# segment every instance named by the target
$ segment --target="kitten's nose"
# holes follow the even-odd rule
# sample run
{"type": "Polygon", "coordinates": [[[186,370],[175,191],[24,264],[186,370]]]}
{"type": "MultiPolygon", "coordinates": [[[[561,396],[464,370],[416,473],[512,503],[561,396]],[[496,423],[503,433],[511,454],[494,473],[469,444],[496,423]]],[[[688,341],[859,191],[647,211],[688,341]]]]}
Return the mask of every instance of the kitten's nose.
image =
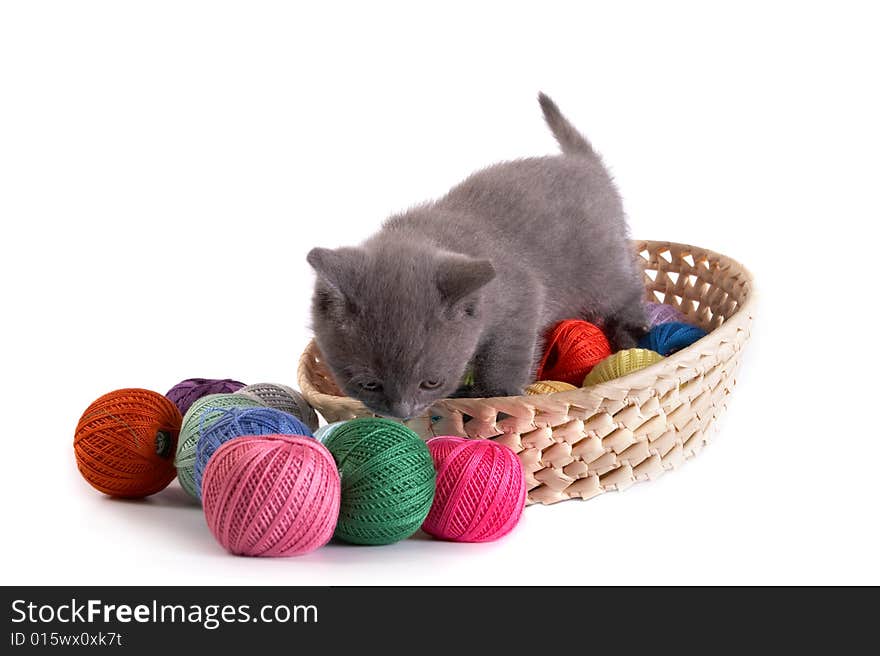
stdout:
{"type": "Polygon", "coordinates": [[[403,401],[397,401],[399,402],[392,403],[389,408],[392,416],[401,419],[410,419],[414,410],[414,405],[411,403],[403,401]]]}

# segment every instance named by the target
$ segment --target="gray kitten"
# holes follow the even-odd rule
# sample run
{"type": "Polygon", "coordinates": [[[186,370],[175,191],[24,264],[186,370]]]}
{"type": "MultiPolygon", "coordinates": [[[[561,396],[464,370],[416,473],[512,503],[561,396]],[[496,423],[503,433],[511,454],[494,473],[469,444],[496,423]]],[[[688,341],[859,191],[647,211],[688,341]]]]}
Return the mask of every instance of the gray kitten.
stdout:
{"type": "Polygon", "coordinates": [[[538,94],[546,121],[561,147],[562,155],[503,162],[476,173],[440,198],[389,218],[380,231],[360,246],[334,250],[314,248],[307,259],[318,275],[313,300],[313,326],[319,347],[332,374],[345,393],[362,401],[375,413],[398,418],[415,417],[438,399],[456,394],[476,397],[518,395],[533,379],[536,361],[540,358],[545,330],[564,318],[580,317],[602,325],[615,348],[632,348],[647,324],[642,305],[644,286],[629,243],[621,199],[606,168],[587,140],[568,122],[548,96],[538,94]],[[459,385],[470,366],[474,384],[462,389],[459,385]]]}

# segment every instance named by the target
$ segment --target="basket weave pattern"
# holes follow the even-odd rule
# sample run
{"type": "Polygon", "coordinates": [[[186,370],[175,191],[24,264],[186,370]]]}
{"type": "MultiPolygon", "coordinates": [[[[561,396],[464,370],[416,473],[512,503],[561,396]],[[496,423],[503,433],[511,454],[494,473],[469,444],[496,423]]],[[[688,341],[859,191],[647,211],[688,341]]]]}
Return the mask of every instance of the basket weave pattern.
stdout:
{"type": "MultiPolygon", "coordinates": [[[[455,435],[473,438],[490,438],[511,448],[519,456],[525,471],[530,503],[550,504],[572,498],[588,499],[607,491],[622,490],[636,482],[654,479],[698,453],[709,440],[716,418],[725,410],[728,396],[733,390],[743,348],[750,336],[754,302],[752,275],[735,260],[703,248],[668,242],[634,241],[645,275],[647,300],[664,302],[680,309],[687,319],[710,332],[708,336],[655,364],[634,373],[590,387],[542,395],[473,399],[445,399],[436,403],[425,416],[410,419],[406,424],[426,439],[437,435],[455,435]]],[[[315,343],[311,342],[300,358],[298,380],[304,396],[330,422],[372,415],[359,401],[342,396],[323,363],[315,343]]]]}

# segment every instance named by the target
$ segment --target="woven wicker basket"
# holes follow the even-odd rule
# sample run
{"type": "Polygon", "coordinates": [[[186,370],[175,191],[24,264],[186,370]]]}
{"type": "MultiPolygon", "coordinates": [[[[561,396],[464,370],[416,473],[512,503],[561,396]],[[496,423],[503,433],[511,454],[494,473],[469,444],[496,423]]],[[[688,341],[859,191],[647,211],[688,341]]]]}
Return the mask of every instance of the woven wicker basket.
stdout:
{"type": "MultiPolygon", "coordinates": [[[[456,435],[474,438],[491,438],[510,447],[520,456],[526,474],[530,502],[548,504],[572,498],[588,499],[610,490],[622,490],[636,482],[653,479],[698,453],[708,441],[716,418],[721,414],[734,387],[743,348],[750,336],[754,302],[752,275],[735,260],[702,248],[669,242],[637,241],[635,245],[644,268],[648,300],[665,302],[681,310],[688,319],[710,332],[708,336],[658,363],[618,379],[587,388],[535,396],[440,400],[424,415],[406,423],[425,439],[438,435],[456,435]]],[[[327,371],[315,343],[311,342],[299,360],[298,383],[306,398],[329,422],[372,415],[359,401],[343,396],[327,371]]]]}

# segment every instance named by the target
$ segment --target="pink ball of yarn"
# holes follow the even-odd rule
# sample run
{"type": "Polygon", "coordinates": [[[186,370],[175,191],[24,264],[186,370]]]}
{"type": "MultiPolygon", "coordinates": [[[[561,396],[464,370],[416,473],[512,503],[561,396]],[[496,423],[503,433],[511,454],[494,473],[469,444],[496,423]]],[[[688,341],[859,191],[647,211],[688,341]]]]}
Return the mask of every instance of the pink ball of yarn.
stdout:
{"type": "Polygon", "coordinates": [[[488,440],[472,440],[456,437],[436,437],[427,442],[437,471],[434,503],[421,529],[439,539],[463,542],[487,542],[503,537],[515,527],[521,516],[526,500],[525,476],[519,459],[509,448],[488,440]]]}
{"type": "Polygon", "coordinates": [[[203,475],[202,488],[203,507],[208,526],[218,542],[233,554],[252,556],[289,556],[305,554],[327,543],[333,535],[338,518],[341,492],[340,479],[334,459],[325,447],[312,438],[286,435],[240,436],[221,445],[209,460],[203,475]]]}

